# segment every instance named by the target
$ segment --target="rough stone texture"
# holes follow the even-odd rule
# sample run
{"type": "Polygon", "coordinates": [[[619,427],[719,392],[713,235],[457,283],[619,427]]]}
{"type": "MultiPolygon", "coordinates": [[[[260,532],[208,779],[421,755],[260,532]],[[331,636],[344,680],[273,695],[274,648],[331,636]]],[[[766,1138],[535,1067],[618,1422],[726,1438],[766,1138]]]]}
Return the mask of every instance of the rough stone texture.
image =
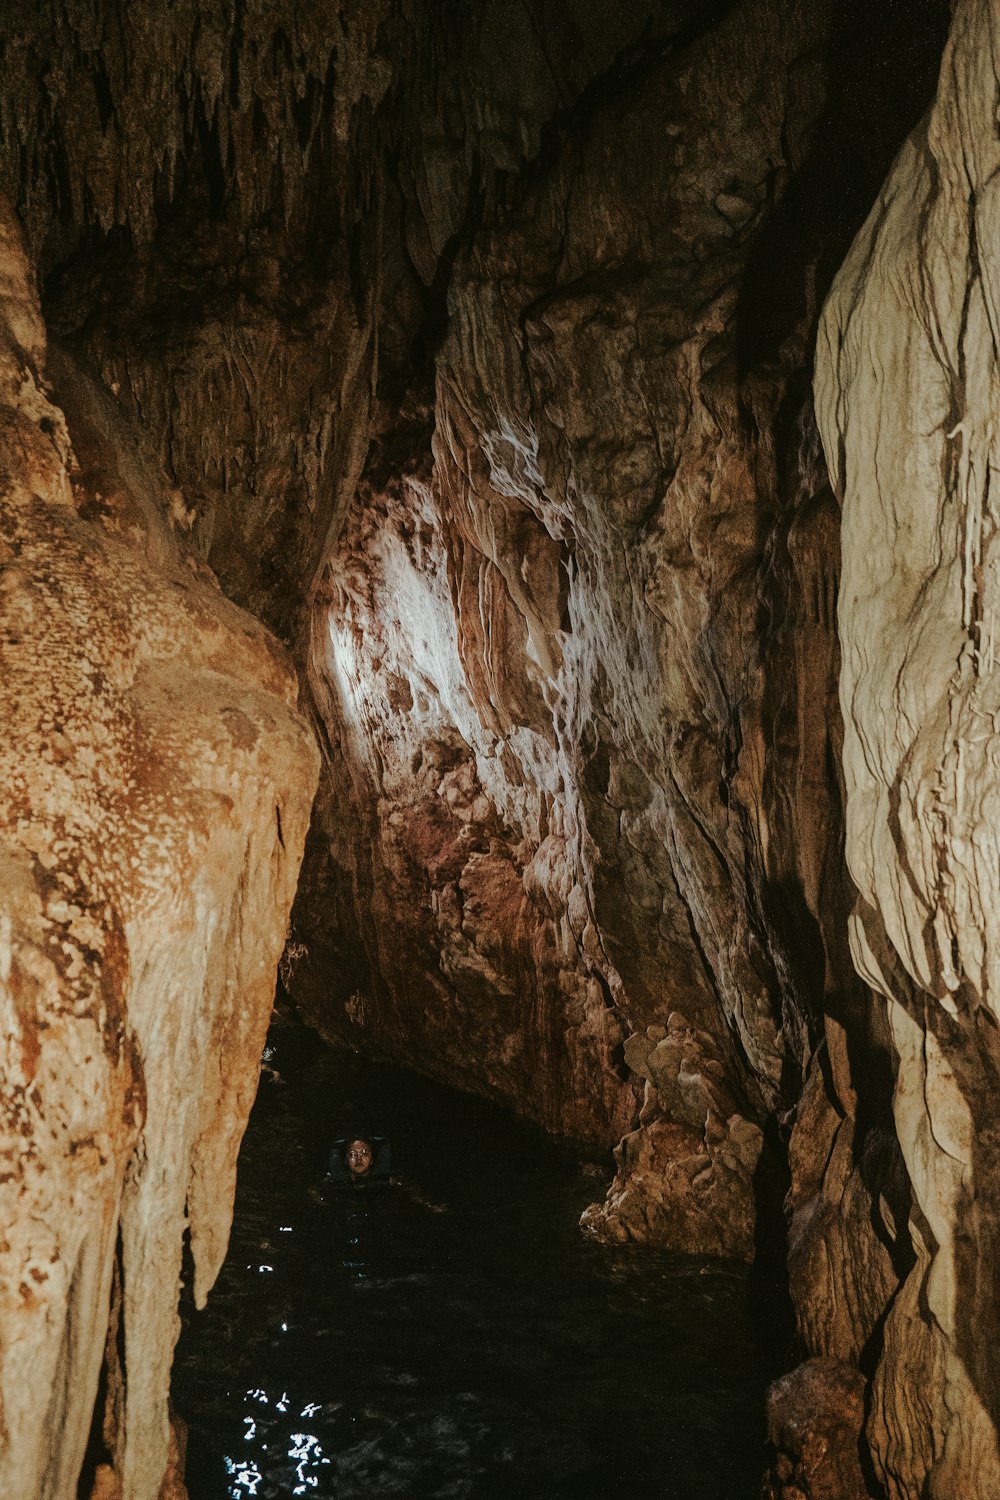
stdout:
{"type": "MultiPolygon", "coordinates": [[[[345,822],[342,802],[321,804],[320,828],[336,830],[338,847],[356,868],[358,906],[366,905],[371,984],[347,999],[345,1017],[351,1041],[374,1033],[412,1063],[471,1088],[489,1090],[554,1129],[612,1144],[628,1126],[635,1099],[620,1064],[621,1030],[598,979],[580,971],[567,922],[555,933],[546,888],[553,872],[563,879],[570,831],[561,828],[557,784],[546,800],[529,784],[519,806],[489,751],[473,695],[461,669],[454,612],[437,512],[428,488],[413,482],[398,494],[354,507],[331,572],[331,613],[324,613],[313,660],[336,661],[334,674],[313,675],[327,689],[320,701],[325,722],[339,726],[339,775],[348,781],[356,816],[345,822]],[[523,828],[531,816],[547,821],[543,849],[523,828]],[[549,986],[556,987],[561,1009],[553,1006],[549,986]]],[[[330,1031],[337,1025],[324,984],[340,985],[357,973],[357,964],[344,969],[314,942],[297,975],[315,1021],[330,1031]],[[315,978],[302,986],[303,967],[315,978]]]]}
{"type": "MultiPolygon", "coordinates": [[[[297,970],[296,990],[319,1026],[500,1096],[554,1128],[606,1146],[629,1124],[609,1199],[586,1216],[594,1233],[750,1257],[772,1162],[761,1162],[765,1126],[791,1109],[811,1069],[812,1124],[843,1128],[823,1212],[816,1211],[826,1158],[818,1160],[794,1228],[809,1347],[857,1358],[896,1283],[885,1231],[873,1229],[860,1161],[869,1128],[887,1129],[886,1162],[893,1151],[886,1037],[868,1038],[864,992],[851,968],[845,936],[850,901],[840,851],[835,613],[839,519],[812,433],[806,376],[820,279],[832,273],[831,204],[859,190],[845,181],[885,162],[867,132],[860,169],[816,148],[817,122],[833,103],[824,78],[848,46],[826,8],[744,3],[721,14],[688,11],[675,29],[571,98],[532,165],[481,188],[485,200],[454,259],[434,393],[374,445],[366,478],[329,565],[310,646],[311,679],[329,734],[330,793],[322,795],[294,921],[311,952],[297,970]],[[825,1248],[858,1237],[858,1279],[841,1278],[825,1248]],[[871,1087],[855,1134],[858,1082],[871,1087]]],[[[448,214],[437,182],[417,205],[432,223],[448,214]]]]}
{"type": "Polygon", "coordinates": [[[296,709],[296,674],[262,627],[225,600],[211,580],[183,562],[156,479],[145,469],[114,408],[61,357],[46,358],[45,333],[17,229],[6,208],[0,221],[0,620],[4,712],[0,751],[0,1412],[0,1492],[22,1500],[76,1498],[112,1316],[122,1320],[126,1367],[107,1371],[119,1407],[103,1420],[107,1448],[97,1493],[112,1474],[124,1500],[157,1496],[168,1465],[167,1389],[174,1342],[183,1236],[189,1230],[197,1300],[202,1303],[226,1250],[239,1143],[249,1110],[318,767],[311,735],[296,709]]]}
{"type": "Polygon", "coordinates": [[[346,165],[363,147],[372,104],[382,98],[392,74],[372,49],[386,4],[274,6],[185,0],[166,11],[160,0],[38,6],[13,1],[0,21],[0,55],[8,82],[0,102],[0,176],[19,206],[31,248],[47,279],[49,324],[84,350],[105,384],[137,416],[147,458],[174,489],[190,552],[211,565],[228,594],[290,638],[301,601],[357,477],[367,440],[374,355],[372,304],[380,279],[361,274],[358,262],[379,263],[379,184],[350,174],[346,165]]]}
{"type": "Polygon", "coordinates": [[[855,963],[884,1000],[898,1062],[893,1109],[914,1195],[908,1221],[916,1262],[889,1311],[867,1430],[877,1469],[890,1496],[985,1496],[1000,1492],[996,1342],[997,1165],[994,1127],[1000,1059],[997,948],[1000,866],[997,860],[1000,558],[995,491],[1000,317],[1000,142],[997,129],[1000,17],[987,0],[958,0],[934,109],[908,142],[836,283],[823,318],[817,370],[818,407],[829,465],[843,508],[844,567],[840,611],[848,863],[859,894],[850,929],[855,963]]]}
{"type": "Polygon", "coordinates": [[[302,641],[313,589],[355,491],[373,427],[395,411],[414,369],[427,376],[455,245],[478,200],[515,168],[539,155],[543,125],[646,30],[660,47],[685,17],[711,7],[704,0],[623,9],[611,0],[594,0],[579,17],[549,15],[548,0],[431,5],[425,0],[364,0],[276,5],[267,0],[182,0],[165,11],[161,0],[11,0],[0,19],[0,57],[8,83],[0,100],[0,179],[16,202],[47,284],[46,315],[139,418],[146,455],[181,494],[190,550],[211,565],[229,596],[255,611],[288,641],[302,641]]]}
{"type": "Polygon", "coordinates": [[[179,6],[163,29],[148,2],[95,21],[73,6],[53,10],[46,34],[23,18],[4,54],[16,84],[4,106],[3,171],[16,185],[58,326],[142,423],[147,458],[183,490],[177,513],[229,592],[294,640],[326,727],[329,765],[295,924],[311,952],[295,976],[301,1002],[327,1031],[366,1040],[602,1147],[627,1134],[614,1191],[591,1225],[604,1234],[752,1254],[764,1126],[789,1109],[827,1031],[841,1057],[825,1069],[829,1110],[852,1114],[845,1025],[864,1005],[843,941],[833,614],[837,517],[813,449],[805,374],[818,295],[867,178],[873,187],[915,104],[880,76],[877,114],[849,83],[896,35],[819,1],[586,7],[572,22],[543,3],[429,9],[411,0],[364,19],[349,5],[277,18],[269,9],[179,6]],[[367,472],[334,556],[328,557],[368,450],[367,472]]]}
{"type": "Polygon", "coordinates": [[[765,1485],[762,1500],[864,1500],[869,1493],[861,1467],[859,1445],[864,1415],[865,1379],[854,1366],[831,1360],[811,1359],[772,1386],[768,1401],[768,1438],[778,1455],[772,1476],[765,1485]]]}

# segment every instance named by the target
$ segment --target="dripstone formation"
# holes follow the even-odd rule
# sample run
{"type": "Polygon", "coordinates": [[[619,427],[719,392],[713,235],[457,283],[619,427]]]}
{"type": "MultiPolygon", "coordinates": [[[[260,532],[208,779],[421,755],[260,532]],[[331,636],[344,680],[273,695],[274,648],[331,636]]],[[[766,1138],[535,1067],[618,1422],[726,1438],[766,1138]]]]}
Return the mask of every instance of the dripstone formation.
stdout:
{"type": "Polygon", "coordinates": [[[167,1387],[178,1326],[177,1295],[184,1233],[189,1232],[199,1301],[213,1282],[227,1245],[239,1142],[250,1110],[319,759],[297,704],[296,676],[273,638],[185,562],[159,500],[160,477],[147,469],[109,398],[49,350],[17,228],[7,215],[0,224],[0,475],[4,732],[0,745],[2,1084],[0,1088],[0,1327],[0,1493],[72,1497],[95,1423],[105,1462],[127,1496],[158,1495],[169,1457],[167,1387]],[[94,1414],[102,1365],[108,1407],[94,1414]]]}
{"type": "Polygon", "coordinates": [[[997,94],[1000,19],[988,0],[872,5],[793,0],[565,5],[539,0],[295,4],[290,0],[70,0],[10,8],[0,21],[2,252],[0,629],[4,702],[0,980],[4,1025],[0,1371],[0,1474],[13,1495],[70,1500],[83,1467],[95,1494],[150,1500],[180,1482],[166,1404],[184,1226],[205,1294],[226,1248],[235,1160],[294,894],[286,968],[293,998],[318,1029],[495,1099],[589,1149],[615,1149],[615,1181],[583,1221],[593,1235],[751,1261],[769,1244],[785,1261],[800,1363],[771,1392],[771,1500],[985,1500],[1000,1489],[993,1351],[997,1069],[994,962],[999,631],[994,616],[997,94]]]}

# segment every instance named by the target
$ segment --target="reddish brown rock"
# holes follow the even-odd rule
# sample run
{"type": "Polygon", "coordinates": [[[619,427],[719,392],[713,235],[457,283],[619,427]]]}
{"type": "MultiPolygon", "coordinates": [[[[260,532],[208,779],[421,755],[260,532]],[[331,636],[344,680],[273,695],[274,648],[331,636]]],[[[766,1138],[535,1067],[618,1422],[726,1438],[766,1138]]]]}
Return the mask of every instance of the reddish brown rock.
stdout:
{"type": "MultiPolygon", "coordinates": [[[[849,45],[824,8],[745,4],[693,26],[554,121],[544,160],[502,188],[493,180],[450,273],[447,331],[436,358],[433,408],[411,404],[406,431],[380,437],[328,568],[310,644],[311,677],[330,740],[329,775],[294,921],[312,956],[296,972],[297,993],[320,1026],[507,1101],[560,1131],[608,1146],[628,1128],[608,1206],[587,1216],[594,1231],[751,1255],[764,1124],[793,1108],[804,1076],[826,1069],[832,1111],[853,1116],[856,1088],[872,1091],[860,1133],[891,1115],[881,1052],[865,1075],[867,997],[850,964],[845,934],[850,898],[840,848],[836,629],[839,519],[811,423],[806,372],[829,233],[811,144],[827,98],[820,58],[849,45]]],[[[877,1239],[865,1263],[879,1272],[842,1341],[860,1348],[895,1281],[877,1239]]],[[[803,1301],[803,1320],[825,1350],[840,1315],[824,1298],[803,1301]]],[[[818,1270],[833,1216],[813,1215],[806,1279],[818,1270]]],[[[857,1179],[855,1223],[871,1192],[857,1179]]]]}

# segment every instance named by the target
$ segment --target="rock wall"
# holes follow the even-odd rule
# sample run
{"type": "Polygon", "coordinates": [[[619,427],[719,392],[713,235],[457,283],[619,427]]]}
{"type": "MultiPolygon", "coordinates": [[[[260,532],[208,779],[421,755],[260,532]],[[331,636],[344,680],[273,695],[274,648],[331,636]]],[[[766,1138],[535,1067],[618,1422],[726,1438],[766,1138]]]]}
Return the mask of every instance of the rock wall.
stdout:
{"type": "MultiPolygon", "coordinates": [[[[820,293],[894,150],[913,96],[851,97],[844,76],[885,53],[887,35],[819,7],[750,4],[686,15],[570,97],[532,164],[487,181],[476,220],[455,251],[433,390],[372,447],[366,477],[329,565],[311,643],[311,676],[329,734],[330,792],[321,796],[295,922],[310,951],[299,967],[296,990],[319,1026],[499,1096],[553,1128],[605,1148],[623,1136],[612,1193],[587,1219],[596,1233],[752,1258],[761,1211],[780,1227],[782,1144],[804,1085],[808,1103],[793,1154],[793,1271],[809,1347],[855,1359],[885,1308],[895,1253],[872,1232],[861,1142],[866,1139],[870,1179],[897,1178],[886,1038],[873,1036],[845,940],[850,899],[841,853],[836,627],[839,518],[813,434],[807,375],[820,293]],[[828,1270],[854,1238],[857,1279],[828,1270]]],[[[431,186],[408,213],[443,218],[431,186]]]]}
{"type": "MultiPolygon", "coordinates": [[[[735,707],[758,668],[754,465],[774,462],[738,409],[734,315],[754,222],[763,215],[788,118],[802,130],[821,93],[807,69],[792,104],[751,71],[727,129],[713,118],[717,77],[740,71],[747,18],[740,14],[675,66],[629,80],[620,99],[591,109],[587,130],[562,126],[547,170],[521,189],[458,257],[449,288],[449,332],[437,360],[432,474],[404,476],[399,494],[362,494],[331,566],[331,649],[314,660],[314,675],[332,669],[342,699],[340,740],[361,816],[371,812],[372,865],[356,872],[356,909],[371,907],[369,987],[354,1004],[355,1024],[401,1054],[501,1094],[554,1127],[609,1146],[637,1119],[632,1088],[645,1087],[642,1128],[626,1145],[613,1206],[593,1224],[615,1235],[655,1236],[686,1247],[752,1254],[759,1121],[777,1102],[784,1058],[780,981],[760,891],[765,882],[762,728],[735,707]],[[606,195],[611,164],[640,160],[643,170],[617,177],[613,205],[606,195]],[[734,161],[744,198],[735,206],[734,161]]],[[[773,422],[786,391],[787,367],[759,392],[761,425],[773,422]]],[[[828,579],[811,581],[832,664],[828,579]]],[[[783,41],[788,61],[806,46],[793,25],[783,41]]],[[[805,150],[801,135],[788,137],[790,176],[805,150]]]]}
{"type": "Polygon", "coordinates": [[[850,926],[854,962],[885,1008],[897,1061],[893,1112],[914,1195],[906,1223],[915,1261],[888,1314],[866,1430],[879,1476],[890,1496],[986,1496],[1000,1491],[995,1369],[997,1205],[994,1137],[998,1074],[995,928],[997,924],[998,578],[996,474],[1000,284],[994,246],[1000,241],[1000,159],[996,115],[1000,19],[986,0],[959,0],[931,114],[907,142],[835,285],[824,314],[817,367],[818,407],[828,461],[843,508],[843,573],[840,612],[848,862],[858,894],[850,926]]]}
{"type": "Polygon", "coordinates": [[[73,1500],[84,1463],[100,1495],[147,1500],[159,1493],[169,1458],[168,1393],[184,1238],[189,1234],[197,1301],[203,1302],[227,1247],[239,1143],[250,1107],[318,769],[312,735],[297,709],[295,672],[263,627],[226,601],[210,577],[185,562],[167,518],[171,509],[111,402],[47,345],[32,279],[14,220],[5,207],[0,225],[0,636],[4,703],[0,758],[0,1223],[0,1493],[30,1500],[73,1500]]]}
{"type": "Polygon", "coordinates": [[[210,564],[228,595],[292,640],[309,586],[354,485],[367,443],[374,357],[373,306],[380,281],[358,269],[378,262],[380,181],[349,166],[370,153],[371,110],[385,92],[392,72],[373,49],[387,6],[367,3],[306,7],[190,0],[165,8],[159,1],[25,5],[17,0],[0,19],[0,55],[8,82],[0,102],[0,179],[18,208],[45,287],[46,318],[135,417],[146,457],[174,494],[189,553],[210,564]]]}

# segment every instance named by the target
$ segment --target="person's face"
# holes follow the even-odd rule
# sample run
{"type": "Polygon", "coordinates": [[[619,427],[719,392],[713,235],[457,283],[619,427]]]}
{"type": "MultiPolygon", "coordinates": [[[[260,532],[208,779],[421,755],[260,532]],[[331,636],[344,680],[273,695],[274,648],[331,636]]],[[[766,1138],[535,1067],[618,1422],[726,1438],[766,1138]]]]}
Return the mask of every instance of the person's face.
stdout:
{"type": "Polygon", "coordinates": [[[372,1149],[368,1143],[361,1139],[356,1139],[348,1145],[345,1155],[345,1160],[349,1171],[356,1176],[364,1176],[371,1168],[373,1161],[372,1149]]]}

